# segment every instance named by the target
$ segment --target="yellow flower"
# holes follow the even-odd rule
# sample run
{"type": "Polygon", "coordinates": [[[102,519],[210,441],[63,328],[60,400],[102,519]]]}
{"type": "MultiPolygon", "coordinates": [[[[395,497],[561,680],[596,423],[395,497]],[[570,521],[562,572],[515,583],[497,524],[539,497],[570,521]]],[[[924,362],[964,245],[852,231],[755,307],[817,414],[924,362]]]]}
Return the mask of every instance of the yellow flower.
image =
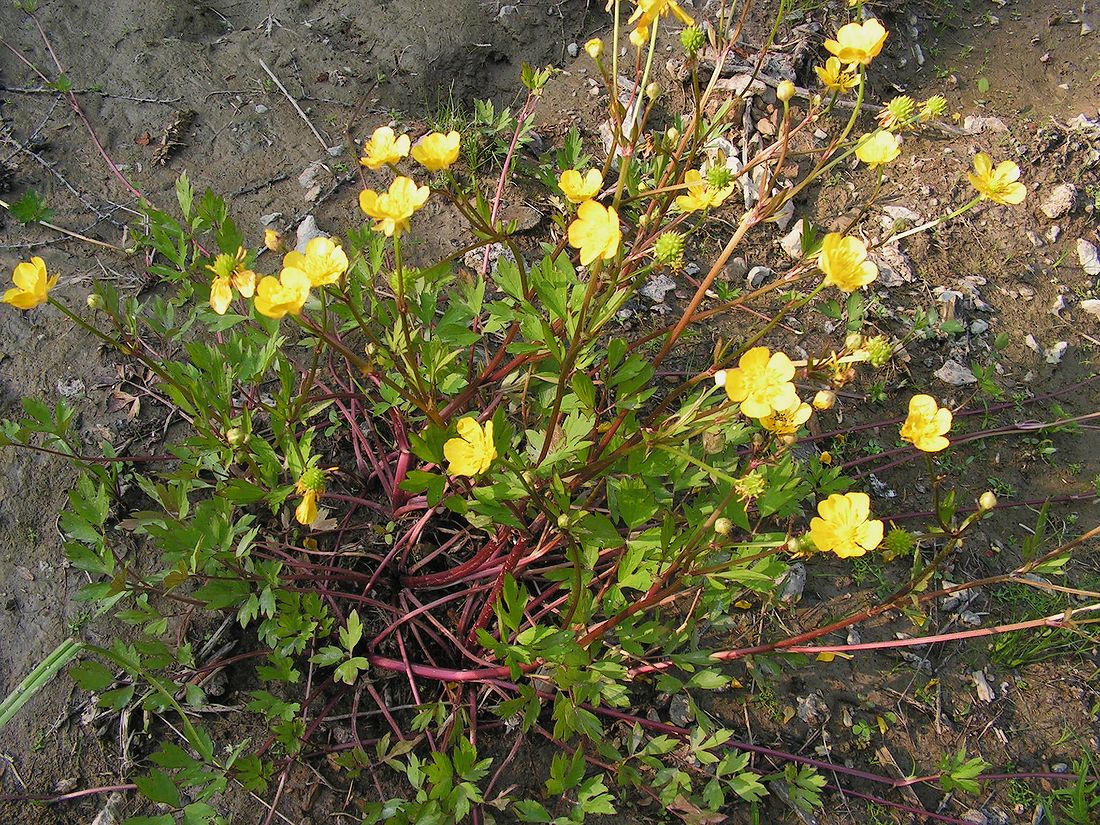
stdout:
{"type": "Polygon", "coordinates": [[[317,502],[320,494],[324,492],[325,480],[325,471],[314,467],[304,471],[302,475],[296,483],[296,492],[303,496],[302,500],[295,509],[295,520],[305,526],[310,526],[316,521],[318,514],[317,502]]]}
{"type": "Polygon", "coordinates": [[[815,71],[821,82],[828,90],[842,94],[858,86],[859,78],[857,74],[847,70],[837,57],[829,57],[824,66],[815,67],[815,71]]]}
{"type": "Polygon", "coordinates": [[[250,298],[254,295],[256,283],[256,273],[245,267],[244,262],[247,256],[247,251],[239,247],[235,255],[223,253],[215,257],[214,263],[206,267],[216,276],[211,286],[209,302],[212,309],[219,315],[225,315],[232,300],[234,287],[245,298],[250,298]]]}
{"type": "Polygon", "coordinates": [[[630,42],[637,47],[644,46],[650,38],[649,26],[656,20],[671,13],[684,25],[692,25],[694,21],[674,0],[637,0],[637,7],[628,22],[637,25],[630,35],[630,42]]]}
{"type": "Polygon", "coordinates": [[[410,139],[408,135],[395,136],[394,130],[388,126],[381,126],[374,130],[370,139],[364,144],[362,157],[359,162],[371,170],[377,170],[387,165],[396,163],[407,156],[410,150],[410,139]]]}
{"type": "Polygon", "coordinates": [[[952,413],[947,409],[938,407],[936,402],[930,395],[920,394],[911,398],[908,410],[908,415],[900,431],[900,438],[911,443],[918,449],[925,452],[938,452],[948,447],[950,443],[945,435],[950,429],[952,422],[952,413]]]}
{"type": "Polygon", "coordinates": [[[824,284],[833,285],[846,292],[853,292],[861,287],[871,283],[877,278],[878,272],[877,266],[867,258],[867,249],[863,241],[856,237],[846,237],[838,233],[830,233],[824,238],[818,264],[825,275],[824,284]]]}
{"type": "Polygon", "coordinates": [[[824,451],[820,454],[819,459],[820,463],[824,465],[831,465],[833,460],[832,454],[828,451],[824,451]]]}
{"type": "Polygon", "coordinates": [[[459,437],[450,439],[444,445],[444,454],[449,463],[449,472],[453,475],[473,477],[485,472],[498,455],[493,440],[493,424],[491,420],[486,422],[483,428],[474,417],[464,417],[458,421],[456,428],[459,437]]]}
{"type": "Polygon", "coordinates": [[[265,247],[269,250],[275,252],[279,251],[283,246],[283,240],[281,234],[275,229],[269,228],[265,230],[264,243],[265,247]]]}
{"type": "Polygon", "coordinates": [[[584,49],[592,60],[599,60],[603,52],[604,45],[602,40],[599,38],[593,38],[584,43],[584,49]]]}
{"type": "Polygon", "coordinates": [[[705,209],[720,206],[729,195],[733,192],[734,186],[730,185],[719,189],[713,188],[699,170],[692,169],[685,174],[685,183],[688,187],[688,194],[676,197],[675,203],[678,208],[685,212],[701,211],[705,209]]]}
{"type": "Polygon", "coordinates": [[[841,63],[850,65],[854,64],[867,65],[880,53],[888,33],[877,19],[872,18],[863,23],[849,23],[839,29],[835,40],[826,40],[824,44],[826,49],[838,58],[841,63]]]}
{"type": "Polygon", "coordinates": [[[421,138],[411,150],[412,158],[430,171],[439,171],[447,168],[458,158],[460,145],[460,135],[456,130],[445,134],[434,132],[421,138]]]}
{"type": "Polygon", "coordinates": [[[1025,199],[1026,190],[1023,184],[1019,182],[1020,170],[1017,164],[1011,161],[1003,161],[994,169],[990,156],[984,152],[976,155],[974,159],[974,173],[968,175],[970,182],[983,198],[987,198],[1003,205],[1018,205],[1025,199]]]}
{"type": "Polygon", "coordinates": [[[795,371],[794,365],[786,355],[780,352],[773,353],[766,347],[754,347],[742,355],[737,368],[726,370],[724,376],[724,385],[729,400],[740,404],[740,412],[748,417],[760,419],[797,406],[800,402],[792,381],[795,371]]]}
{"type": "Polygon", "coordinates": [[[277,279],[272,276],[265,276],[256,287],[255,307],[261,314],[274,319],[280,319],[287,314],[298,315],[309,296],[311,284],[308,274],[297,268],[284,268],[277,279]]]}
{"type": "Polygon", "coordinates": [[[900,146],[897,138],[891,131],[879,130],[875,132],[863,135],[858,141],[855,151],[857,158],[872,168],[888,163],[896,159],[900,153],[900,146]]]}
{"type": "Polygon", "coordinates": [[[399,235],[409,228],[409,220],[414,213],[424,205],[430,193],[429,187],[423,186],[418,187],[414,181],[407,177],[399,176],[391,183],[388,192],[380,194],[368,189],[360,193],[359,202],[362,211],[376,221],[374,229],[388,236],[399,235]]]}
{"type": "Polygon", "coordinates": [[[28,262],[22,262],[16,265],[13,271],[12,280],[15,285],[3,294],[2,302],[24,311],[34,308],[46,302],[48,298],[48,293],[57,283],[57,276],[48,277],[46,266],[42,258],[35,256],[28,262]]]}
{"type": "Polygon", "coordinates": [[[313,288],[336,283],[348,269],[349,261],[341,246],[334,239],[327,237],[315,237],[307,243],[304,254],[296,251],[289,252],[284,256],[283,263],[284,268],[298,269],[306,273],[313,288]]]}
{"type": "Polygon", "coordinates": [[[759,422],[763,428],[779,436],[791,436],[796,435],[802,425],[810,418],[812,411],[810,405],[802,402],[788,409],[775,411],[770,415],[762,417],[759,422]]]}
{"type": "Polygon", "coordinates": [[[601,189],[603,182],[602,174],[596,169],[590,169],[583,175],[577,170],[571,169],[563,172],[559,179],[559,186],[567,199],[573,203],[579,204],[594,197],[601,189]]]}
{"type": "Polygon", "coordinates": [[[866,493],[853,492],[844,494],[832,494],[824,501],[819,502],[817,509],[820,517],[812,518],[810,525],[810,536],[821,553],[831,551],[841,558],[861,556],[877,547],[883,539],[883,521],[870,519],[870,500],[866,493]]]}
{"type": "Polygon", "coordinates": [[[618,217],[614,208],[601,206],[597,201],[588,200],[579,206],[576,219],[568,226],[568,241],[571,246],[580,250],[580,263],[586,266],[598,259],[608,260],[614,258],[618,251],[621,239],[621,233],[618,217]]]}

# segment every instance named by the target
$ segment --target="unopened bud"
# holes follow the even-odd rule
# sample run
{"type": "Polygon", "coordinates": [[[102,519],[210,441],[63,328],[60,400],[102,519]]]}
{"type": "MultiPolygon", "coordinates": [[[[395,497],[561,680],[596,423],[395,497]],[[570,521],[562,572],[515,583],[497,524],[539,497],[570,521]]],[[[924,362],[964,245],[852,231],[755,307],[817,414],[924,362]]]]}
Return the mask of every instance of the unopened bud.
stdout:
{"type": "Polygon", "coordinates": [[[568,513],[562,512],[557,519],[557,525],[559,529],[564,530],[568,529],[571,523],[571,519],[568,513]]]}
{"type": "Polygon", "coordinates": [[[858,349],[863,345],[864,339],[860,333],[849,333],[845,339],[845,347],[850,350],[854,350],[858,349]]]}
{"type": "Polygon", "coordinates": [[[831,390],[820,390],[815,395],[812,402],[813,407],[821,411],[832,409],[836,402],[836,393],[831,390]]]}
{"type": "Polygon", "coordinates": [[[651,82],[646,86],[645,91],[646,97],[651,100],[655,100],[661,95],[663,90],[660,84],[656,82],[651,82]]]}
{"type": "Polygon", "coordinates": [[[674,127],[669,127],[666,131],[665,136],[667,140],[671,143],[677,142],[680,138],[680,134],[679,130],[674,127]]]}
{"type": "Polygon", "coordinates": [[[801,552],[802,548],[802,540],[798,537],[792,537],[788,539],[786,544],[787,550],[793,554],[797,554],[801,552]]]}
{"type": "Polygon", "coordinates": [[[602,40],[599,38],[593,38],[584,43],[584,49],[589,56],[594,60],[599,60],[603,52],[604,45],[602,40]]]}
{"type": "Polygon", "coordinates": [[[271,251],[276,252],[282,248],[283,244],[283,239],[279,232],[274,229],[269,228],[265,230],[264,241],[265,247],[271,251]]]}
{"type": "Polygon", "coordinates": [[[243,428],[237,427],[232,427],[226,431],[225,436],[227,442],[232,448],[237,449],[245,445],[249,439],[249,434],[243,428]]]}
{"type": "Polygon", "coordinates": [[[796,91],[795,85],[790,80],[784,80],[779,83],[776,89],[776,95],[780,102],[787,103],[792,99],[796,91]]]}
{"type": "Polygon", "coordinates": [[[714,531],[718,534],[724,536],[729,535],[733,527],[732,521],[727,518],[723,517],[718,519],[714,523],[714,531]]]}
{"type": "Polygon", "coordinates": [[[86,301],[86,306],[93,311],[101,311],[105,309],[105,303],[103,297],[97,293],[92,293],[87,296],[86,301]]]}
{"type": "Polygon", "coordinates": [[[980,497],[978,501],[979,511],[984,512],[991,510],[997,506],[998,500],[995,494],[991,491],[987,490],[980,497]]]}

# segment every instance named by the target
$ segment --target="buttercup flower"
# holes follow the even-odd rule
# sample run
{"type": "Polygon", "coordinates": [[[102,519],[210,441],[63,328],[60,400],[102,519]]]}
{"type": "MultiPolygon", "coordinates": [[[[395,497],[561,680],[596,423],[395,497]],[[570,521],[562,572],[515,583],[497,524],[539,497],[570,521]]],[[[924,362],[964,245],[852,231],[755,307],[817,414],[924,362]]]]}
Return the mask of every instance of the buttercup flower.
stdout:
{"type": "Polygon", "coordinates": [[[225,315],[233,298],[234,288],[246,299],[254,295],[257,277],[255,272],[245,267],[246,251],[242,248],[238,248],[236,255],[220,254],[215,257],[214,263],[206,267],[216,276],[211,285],[209,301],[211,307],[218,315],[225,315]]]}
{"type": "Polygon", "coordinates": [[[802,402],[788,409],[775,411],[771,414],[760,419],[759,423],[765,429],[779,436],[791,436],[796,435],[800,428],[811,416],[812,411],[810,405],[802,402]]]}
{"type": "Polygon", "coordinates": [[[1019,182],[1020,170],[1017,164],[1007,160],[1000,163],[994,168],[990,156],[983,152],[974,156],[974,173],[967,174],[971,183],[981,196],[1005,205],[1017,205],[1026,198],[1026,190],[1023,184],[1019,182]]]}
{"type": "Polygon", "coordinates": [[[363,146],[363,155],[359,162],[371,170],[377,170],[387,165],[396,163],[409,155],[410,147],[410,139],[408,135],[396,136],[394,130],[388,126],[382,126],[375,129],[371,137],[363,146]]]}
{"type": "Polygon", "coordinates": [[[621,240],[621,231],[617,214],[614,208],[603,206],[594,200],[587,200],[579,206],[576,219],[568,226],[568,241],[571,246],[580,250],[580,264],[587,266],[597,259],[610,260],[616,256],[621,240]]]}
{"type": "Polygon", "coordinates": [[[573,203],[579,204],[594,197],[601,189],[603,182],[602,174],[596,169],[590,169],[583,175],[574,168],[563,172],[559,179],[559,186],[567,199],[573,203]]]}
{"type": "Polygon", "coordinates": [[[46,266],[42,258],[35,256],[28,262],[22,262],[16,265],[13,271],[12,280],[14,285],[3,294],[2,302],[24,311],[34,308],[46,302],[48,298],[48,292],[57,284],[58,276],[48,277],[46,266]]]}
{"type": "Polygon", "coordinates": [[[473,477],[485,472],[498,455],[493,440],[493,424],[491,420],[486,422],[483,428],[474,417],[464,417],[457,422],[456,429],[459,437],[450,439],[444,445],[444,454],[449,463],[449,472],[453,475],[473,477]]]}
{"type": "Polygon", "coordinates": [[[830,233],[824,238],[818,264],[825,275],[824,284],[836,286],[844,292],[852,292],[874,281],[878,274],[878,268],[868,257],[866,246],[861,239],[851,236],[846,237],[838,233],[830,233]]]}
{"type": "Polygon", "coordinates": [[[829,57],[824,66],[815,67],[815,71],[821,82],[828,90],[842,94],[856,87],[859,82],[858,74],[847,70],[837,57],[829,57]]]}
{"type": "Polygon", "coordinates": [[[794,365],[786,355],[781,352],[771,353],[769,349],[761,346],[752,348],[742,355],[737,368],[724,371],[724,386],[729,400],[740,404],[740,412],[750,418],[760,419],[797,406],[800,402],[792,381],[795,371],[794,365]]]}
{"type": "Polygon", "coordinates": [[[832,494],[825,500],[818,503],[819,516],[812,519],[810,525],[810,536],[820,552],[834,552],[838,557],[845,558],[860,556],[878,547],[883,540],[883,521],[870,519],[870,500],[866,493],[853,492],[844,494],[832,494]]]}
{"type": "Polygon", "coordinates": [[[673,0],[637,0],[637,7],[628,22],[635,25],[635,29],[630,33],[630,42],[637,47],[644,46],[650,38],[649,26],[657,19],[670,13],[686,26],[693,26],[693,19],[673,0]]]}
{"type": "Polygon", "coordinates": [[[388,192],[380,194],[372,190],[365,190],[360,193],[359,202],[362,211],[376,221],[374,229],[388,236],[399,235],[409,228],[409,220],[414,213],[422,207],[428,198],[430,191],[426,185],[418,187],[414,181],[407,177],[399,176],[391,183],[388,192]]]}
{"type": "Polygon", "coordinates": [[[900,431],[900,438],[911,443],[918,449],[925,452],[938,452],[948,447],[951,442],[944,436],[950,429],[952,422],[952,413],[947,408],[939,408],[935,400],[930,395],[920,394],[911,398],[908,410],[908,415],[900,431]]]}
{"type": "Polygon", "coordinates": [[[296,483],[296,492],[303,497],[295,510],[295,518],[298,523],[309,527],[316,521],[318,513],[317,502],[319,495],[324,492],[325,480],[325,472],[317,468],[310,468],[305,471],[296,483]]]}
{"type": "Polygon", "coordinates": [[[732,192],[734,187],[730,185],[720,188],[713,187],[700,171],[692,169],[685,174],[685,183],[688,187],[688,194],[675,197],[675,205],[684,212],[692,212],[720,206],[732,192]]]}
{"type": "Polygon", "coordinates": [[[451,131],[446,134],[434,132],[421,138],[411,150],[412,158],[430,171],[439,171],[447,168],[458,158],[460,145],[460,134],[456,131],[451,131]]]}
{"type": "Polygon", "coordinates": [[[835,40],[826,40],[824,44],[826,49],[838,58],[841,63],[849,65],[857,64],[867,66],[880,53],[888,33],[877,19],[872,18],[863,23],[849,23],[839,29],[835,40]]]}
{"type": "Polygon", "coordinates": [[[880,130],[862,136],[857,144],[855,151],[857,158],[872,168],[888,163],[896,159],[900,153],[900,147],[897,137],[890,131],[880,130]]]}
{"type": "Polygon", "coordinates": [[[341,246],[334,239],[327,237],[315,237],[307,243],[304,254],[293,250],[284,256],[283,267],[297,269],[306,273],[313,288],[336,283],[348,269],[349,261],[341,246]]]}
{"type": "Polygon", "coordinates": [[[309,296],[311,284],[308,274],[297,268],[284,268],[278,279],[272,276],[265,276],[256,287],[255,304],[257,311],[269,318],[280,319],[287,314],[298,315],[309,296]]]}

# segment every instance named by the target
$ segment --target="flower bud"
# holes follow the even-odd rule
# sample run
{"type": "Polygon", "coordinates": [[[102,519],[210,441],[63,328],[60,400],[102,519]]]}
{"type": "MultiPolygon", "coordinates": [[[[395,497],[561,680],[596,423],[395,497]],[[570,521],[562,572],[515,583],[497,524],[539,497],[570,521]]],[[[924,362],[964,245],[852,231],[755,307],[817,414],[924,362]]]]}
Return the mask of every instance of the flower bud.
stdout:
{"type": "Polygon", "coordinates": [[[274,229],[269,228],[265,230],[264,241],[265,247],[271,251],[278,252],[283,246],[283,240],[281,234],[274,229]]]}
{"type": "Polygon", "coordinates": [[[689,55],[694,54],[700,50],[705,44],[706,40],[706,35],[701,29],[695,26],[689,26],[681,30],[680,37],[681,44],[684,49],[689,55]]]}
{"type": "Polygon", "coordinates": [[[813,398],[812,404],[815,409],[822,411],[828,410],[833,408],[836,402],[836,395],[834,391],[825,389],[818,391],[813,398]]]}
{"type": "Polygon", "coordinates": [[[651,82],[646,86],[645,91],[646,97],[650,100],[656,100],[662,93],[662,88],[660,84],[656,82],[651,82]]]}
{"type": "Polygon", "coordinates": [[[845,339],[845,347],[850,350],[854,350],[858,349],[863,345],[864,339],[860,333],[849,333],[845,339]]]}
{"type": "Polygon", "coordinates": [[[715,521],[713,526],[716,533],[722,536],[728,536],[732,530],[733,526],[732,520],[722,517],[715,521]]]}
{"type": "Polygon", "coordinates": [[[665,136],[667,140],[671,143],[677,142],[680,138],[680,134],[679,130],[674,127],[669,127],[666,131],[665,136]]]}
{"type": "Polygon", "coordinates": [[[995,494],[991,491],[987,490],[979,498],[978,503],[979,511],[984,512],[991,510],[997,506],[998,500],[995,494]]]}
{"type": "Polygon", "coordinates": [[[105,303],[103,297],[97,293],[92,293],[87,296],[86,301],[86,306],[93,311],[101,311],[105,309],[105,303]]]}
{"type": "Polygon", "coordinates": [[[557,519],[557,525],[559,529],[564,530],[568,529],[571,523],[571,519],[568,513],[562,512],[557,519]]]}
{"type": "Polygon", "coordinates": [[[786,543],[786,547],[789,552],[793,554],[799,554],[802,550],[802,540],[796,536],[791,536],[786,543]]]}
{"type": "Polygon", "coordinates": [[[783,80],[778,85],[776,89],[776,95],[780,102],[787,103],[792,99],[796,91],[795,85],[790,80],[783,80]]]}
{"type": "Polygon", "coordinates": [[[727,370],[718,370],[713,377],[714,382],[717,387],[724,387],[726,382],[727,370]]]}
{"type": "Polygon", "coordinates": [[[238,449],[246,444],[249,440],[250,436],[243,428],[237,427],[232,427],[225,432],[225,437],[228,444],[234,449],[238,449]]]}
{"type": "Polygon", "coordinates": [[[589,56],[594,60],[599,60],[603,52],[604,45],[602,40],[599,38],[593,38],[584,43],[584,49],[589,56]]]}

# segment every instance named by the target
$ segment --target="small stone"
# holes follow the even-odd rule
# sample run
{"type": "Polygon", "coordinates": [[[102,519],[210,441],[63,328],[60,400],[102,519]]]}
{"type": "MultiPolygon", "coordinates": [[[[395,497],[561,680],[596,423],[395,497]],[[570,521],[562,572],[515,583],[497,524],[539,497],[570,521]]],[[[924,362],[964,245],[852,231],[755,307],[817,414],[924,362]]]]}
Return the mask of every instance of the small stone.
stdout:
{"type": "Polygon", "coordinates": [[[796,713],[799,719],[811,725],[816,725],[825,721],[830,717],[829,708],[820,692],[815,691],[804,697],[798,697],[796,713]]]}
{"type": "Polygon", "coordinates": [[[1043,353],[1046,363],[1054,365],[1060,363],[1068,347],[1068,342],[1064,341],[1059,341],[1050,347],[1045,349],[1043,353]]]}
{"type": "Polygon", "coordinates": [[[1063,774],[1068,773],[1070,769],[1068,764],[1063,762],[1058,762],[1051,765],[1051,772],[1063,774]]]}
{"type": "Polygon", "coordinates": [[[256,114],[264,114],[270,110],[266,105],[262,104],[256,104],[255,109],[256,114]]]}
{"type": "Polygon", "coordinates": [[[989,825],[988,817],[983,813],[976,809],[970,809],[963,813],[961,817],[962,820],[973,825],[989,825]]]}
{"type": "Polygon", "coordinates": [[[993,687],[989,683],[988,679],[981,670],[972,672],[971,677],[975,685],[977,697],[982,702],[989,703],[993,701],[996,697],[993,687]]]}
{"type": "Polygon", "coordinates": [[[886,288],[894,288],[913,281],[914,277],[913,266],[907,255],[902,251],[897,243],[892,243],[881,247],[878,252],[872,255],[872,259],[879,268],[879,284],[886,288]]]}
{"type": "Polygon", "coordinates": [[[277,212],[266,214],[260,217],[261,226],[268,227],[277,222],[283,216],[281,212],[277,212]]]}
{"type": "Polygon", "coordinates": [[[1100,300],[1094,299],[1087,299],[1080,302],[1079,306],[1086,312],[1100,319],[1100,300]]]}
{"type": "Polygon", "coordinates": [[[972,335],[978,335],[986,332],[989,328],[989,323],[981,319],[977,319],[970,323],[969,330],[972,335]]]}
{"type": "Polygon", "coordinates": [[[322,178],[324,171],[326,171],[324,164],[320,161],[313,161],[305,168],[298,178],[298,182],[302,189],[306,190],[304,198],[308,201],[314,201],[319,197],[322,186],[322,178]]]}
{"type": "Polygon", "coordinates": [[[727,264],[725,268],[725,277],[733,282],[742,279],[747,274],[748,270],[747,262],[745,258],[738,256],[731,259],[727,264]]]}
{"type": "Polygon", "coordinates": [[[780,601],[785,604],[793,604],[801,599],[806,584],[807,576],[806,566],[800,562],[792,564],[782,580],[782,588],[780,596],[780,601]]]}
{"type": "Polygon", "coordinates": [[[687,263],[684,268],[684,273],[690,277],[696,277],[701,271],[699,264],[693,261],[687,263]]]}
{"type": "Polygon", "coordinates": [[[814,138],[820,142],[824,142],[829,138],[828,133],[823,130],[819,128],[815,130],[813,134],[814,138]]]}
{"type": "Polygon", "coordinates": [[[85,394],[85,383],[82,379],[78,378],[61,379],[56,382],[56,390],[58,394],[65,398],[70,399],[81,397],[85,394]]]}
{"type": "Polygon", "coordinates": [[[898,205],[887,205],[882,208],[883,213],[890,221],[890,228],[899,222],[901,222],[911,225],[916,225],[921,222],[922,216],[917,212],[907,207],[898,205]]]}
{"type": "Polygon", "coordinates": [[[758,288],[775,275],[773,270],[764,266],[755,266],[747,272],[746,281],[747,288],[751,290],[758,288]]]}
{"type": "Polygon", "coordinates": [[[331,157],[338,157],[345,152],[345,147],[340,145],[328,147],[327,154],[331,157]]]}
{"type": "Polygon", "coordinates": [[[967,367],[952,359],[947,359],[941,368],[937,370],[933,373],[935,377],[947,384],[954,386],[959,386],[977,383],[977,379],[973,372],[967,367]]]}
{"type": "Polygon", "coordinates": [[[802,243],[804,220],[800,218],[793,226],[789,232],[780,239],[779,243],[781,247],[787,255],[796,260],[802,258],[802,243]]]}
{"type": "Polygon", "coordinates": [[[651,278],[639,291],[642,295],[651,301],[656,304],[662,303],[666,294],[676,288],[676,283],[666,275],[662,273],[651,278]]]}
{"type": "Polygon", "coordinates": [[[303,218],[296,231],[296,241],[295,248],[298,252],[305,253],[305,248],[309,241],[316,237],[320,237],[326,235],[319,228],[313,215],[309,214],[303,218]]]}
{"type": "Polygon", "coordinates": [[[574,42],[570,42],[566,47],[566,52],[570,58],[576,58],[579,53],[579,47],[578,43],[574,42]]]}
{"type": "Polygon", "coordinates": [[[1043,238],[1039,234],[1032,230],[1027,230],[1026,233],[1027,238],[1034,248],[1039,248],[1043,247],[1045,243],[1043,238]]]}
{"type": "Polygon", "coordinates": [[[775,125],[767,118],[760,118],[756,123],[757,131],[768,137],[774,136],[776,131],[775,125]]]}
{"type": "Polygon", "coordinates": [[[669,708],[669,716],[672,722],[681,727],[686,727],[690,725],[692,721],[689,696],[685,693],[681,692],[672,696],[669,708]]]}
{"type": "Polygon", "coordinates": [[[978,134],[986,132],[1007,132],[1008,128],[1002,120],[996,117],[988,117],[969,115],[964,120],[963,129],[971,134],[978,134]]]}
{"type": "Polygon", "coordinates": [[[1054,220],[1062,217],[1072,211],[1077,200],[1077,188],[1071,184],[1060,184],[1048,193],[1041,203],[1040,209],[1047,218],[1054,220]]]}
{"type": "Polygon", "coordinates": [[[1052,224],[1047,230],[1045,236],[1047,241],[1052,244],[1057,242],[1061,236],[1062,230],[1058,224],[1052,224]]]}
{"type": "Polygon", "coordinates": [[[1076,248],[1079,260],[1086,274],[1093,276],[1100,275],[1100,257],[1096,246],[1087,240],[1081,238],[1077,240],[1076,248]]]}

